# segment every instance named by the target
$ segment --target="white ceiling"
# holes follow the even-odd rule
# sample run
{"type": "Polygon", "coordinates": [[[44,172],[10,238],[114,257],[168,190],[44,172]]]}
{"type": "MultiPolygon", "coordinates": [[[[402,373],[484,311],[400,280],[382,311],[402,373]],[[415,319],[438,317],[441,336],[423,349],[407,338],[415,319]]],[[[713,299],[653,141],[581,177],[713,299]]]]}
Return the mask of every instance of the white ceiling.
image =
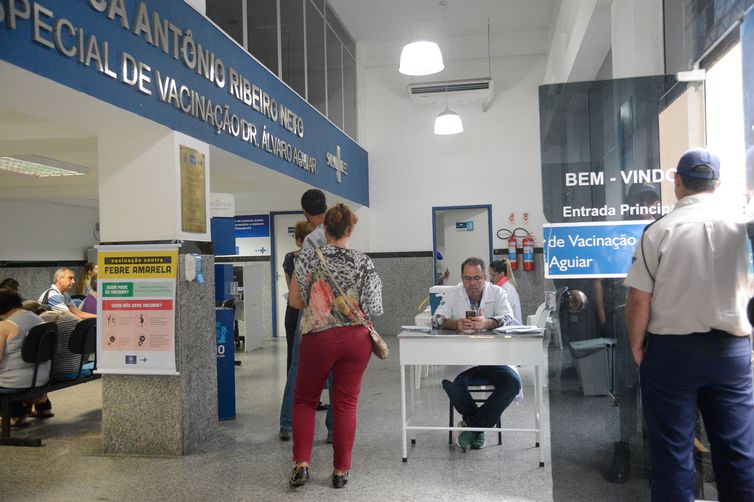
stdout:
{"type": "Polygon", "coordinates": [[[486,35],[488,17],[490,20],[490,32],[495,34],[549,29],[553,13],[553,8],[561,0],[448,0],[444,9],[439,0],[329,0],[330,4],[357,43],[374,44],[404,42],[409,38],[409,28],[412,35],[446,38],[486,35]]]}
{"type": "MultiPolygon", "coordinates": [[[[3,83],[3,91],[0,95],[0,155],[34,154],[88,167],[89,173],[85,176],[43,179],[0,171],[0,200],[44,200],[91,207],[98,207],[98,136],[161,127],[149,121],[22,70],[0,61],[0,79],[3,83]]],[[[412,33],[452,40],[467,37],[486,37],[488,17],[493,38],[512,40],[523,32],[547,32],[559,0],[448,0],[445,10],[436,0],[328,0],[358,44],[402,45],[408,38],[410,24],[412,33]]],[[[248,200],[250,193],[301,193],[302,186],[300,182],[213,148],[211,152],[212,166],[211,191],[241,193],[248,200]]],[[[392,65],[392,50],[387,56],[392,65]]],[[[292,206],[297,207],[297,197],[292,206]]]]}

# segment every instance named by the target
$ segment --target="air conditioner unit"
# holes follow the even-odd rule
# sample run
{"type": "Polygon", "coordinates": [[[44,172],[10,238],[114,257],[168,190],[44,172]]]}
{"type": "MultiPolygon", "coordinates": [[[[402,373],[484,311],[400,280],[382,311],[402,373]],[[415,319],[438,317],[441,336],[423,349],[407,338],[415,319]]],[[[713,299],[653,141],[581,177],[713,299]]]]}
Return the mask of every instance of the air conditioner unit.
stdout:
{"type": "Polygon", "coordinates": [[[446,98],[448,105],[483,103],[485,106],[493,100],[493,81],[489,78],[478,78],[443,82],[421,83],[408,84],[408,91],[411,101],[416,104],[446,104],[446,98]]]}

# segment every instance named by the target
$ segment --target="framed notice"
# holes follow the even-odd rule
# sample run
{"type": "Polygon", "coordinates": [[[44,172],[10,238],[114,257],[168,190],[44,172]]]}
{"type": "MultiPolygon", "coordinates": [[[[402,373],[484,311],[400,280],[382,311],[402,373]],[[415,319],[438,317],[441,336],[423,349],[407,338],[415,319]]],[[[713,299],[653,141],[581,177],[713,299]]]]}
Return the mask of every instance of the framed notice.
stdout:
{"type": "Polygon", "coordinates": [[[98,280],[97,357],[98,373],[176,375],[175,352],[175,304],[178,261],[178,247],[173,245],[123,245],[123,246],[98,246],[98,280]]]}
{"type": "Polygon", "coordinates": [[[184,146],[180,146],[180,173],[181,195],[181,219],[182,231],[194,233],[206,233],[206,194],[205,159],[204,154],[194,149],[184,146]]]}

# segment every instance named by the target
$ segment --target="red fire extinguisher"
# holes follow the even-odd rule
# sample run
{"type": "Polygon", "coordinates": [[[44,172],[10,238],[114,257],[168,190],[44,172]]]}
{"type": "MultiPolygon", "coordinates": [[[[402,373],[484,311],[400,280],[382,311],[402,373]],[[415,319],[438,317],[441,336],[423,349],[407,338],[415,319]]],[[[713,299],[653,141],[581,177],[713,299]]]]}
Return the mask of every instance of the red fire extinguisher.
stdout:
{"type": "Polygon", "coordinates": [[[523,271],[531,271],[535,270],[534,249],[534,238],[531,233],[527,233],[527,234],[523,239],[523,271]]]}
{"type": "Polygon", "coordinates": [[[515,232],[511,232],[510,236],[508,240],[508,257],[511,269],[516,271],[517,267],[517,237],[515,236],[515,232]]]}

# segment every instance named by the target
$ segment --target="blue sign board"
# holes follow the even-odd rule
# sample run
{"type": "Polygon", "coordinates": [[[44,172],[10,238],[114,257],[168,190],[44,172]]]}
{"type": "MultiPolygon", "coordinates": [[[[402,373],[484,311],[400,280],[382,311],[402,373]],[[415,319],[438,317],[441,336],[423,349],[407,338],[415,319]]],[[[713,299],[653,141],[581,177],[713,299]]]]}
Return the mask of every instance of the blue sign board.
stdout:
{"type": "Polygon", "coordinates": [[[455,227],[456,227],[456,231],[473,231],[474,229],[474,222],[472,221],[462,221],[460,222],[456,222],[455,227]]]}
{"type": "Polygon", "coordinates": [[[590,278],[626,277],[630,267],[635,247],[640,241],[643,229],[653,221],[564,223],[560,224],[547,224],[543,226],[545,278],[590,278]]]}
{"type": "Polygon", "coordinates": [[[38,0],[34,2],[2,2],[0,8],[0,61],[4,61],[264,166],[360,204],[368,205],[368,153],[246,52],[233,40],[183,0],[95,0],[68,2],[38,0]]]}
{"type": "Polygon", "coordinates": [[[236,238],[253,237],[270,237],[270,228],[269,215],[251,215],[235,216],[235,234],[236,238]]]}

